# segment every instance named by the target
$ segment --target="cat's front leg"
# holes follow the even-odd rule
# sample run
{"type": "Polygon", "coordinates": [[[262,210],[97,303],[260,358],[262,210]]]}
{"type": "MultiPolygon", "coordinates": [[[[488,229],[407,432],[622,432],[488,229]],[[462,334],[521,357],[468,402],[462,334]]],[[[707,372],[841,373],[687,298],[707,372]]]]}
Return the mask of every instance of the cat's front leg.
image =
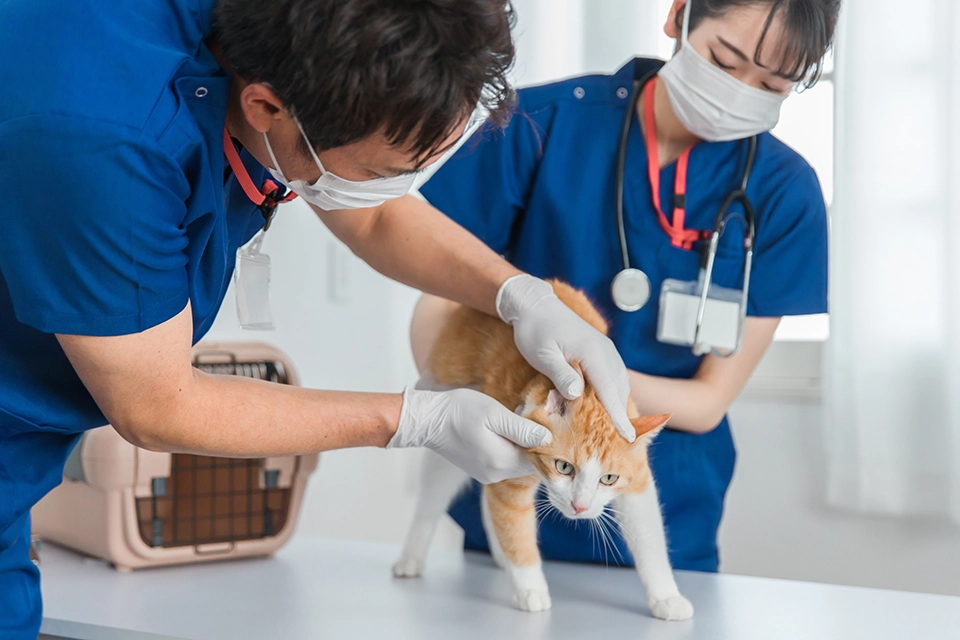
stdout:
{"type": "Polygon", "coordinates": [[[622,494],[616,498],[614,504],[623,534],[634,557],[638,573],[645,589],[648,605],[655,617],[666,620],[688,620],[693,614],[693,605],[680,594],[669,561],[661,512],[654,483],[651,478],[643,492],[622,494]]]}
{"type": "Polygon", "coordinates": [[[542,566],[542,562],[537,543],[534,498],[538,483],[536,476],[487,485],[484,489],[482,508],[484,524],[492,554],[509,574],[514,586],[514,605],[519,609],[532,612],[548,610],[552,605],[542,566]]]}
{"type": "Polygon", "coordinates": [[[421,464],[420,483],[417,504],[413,520],[400,557],[393,567],[393,575],[399,578],[409,578],[418,577],[422,574],[428,550],[438,523],[457,494],[470,479],[464,472],[441,456],[429,450],[425,450],[421,464]]]}

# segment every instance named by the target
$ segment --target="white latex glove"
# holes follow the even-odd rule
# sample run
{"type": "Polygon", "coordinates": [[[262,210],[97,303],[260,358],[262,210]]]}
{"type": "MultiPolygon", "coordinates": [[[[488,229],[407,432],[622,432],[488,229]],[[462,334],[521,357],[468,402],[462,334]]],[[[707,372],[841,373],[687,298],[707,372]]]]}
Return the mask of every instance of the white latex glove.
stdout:
{"type": "Polygon", "coordinates": [[[631,443],[636,439],[636,433],[627,416],[626,405],[629,393],[629,380],[626,368],[612,341],[579,317],[556,296],[551,285],[545,281],[527,274],[521,274],[504,281],[497,295],[496,307],[501,319],[513,326],[516,345],[523,356],[533,367],[551,379],[559,392],[569,401],[582,395],[584,382],[569,363],[576,359],[595,390],[598,398],[609,414],[621,435],[631,443]]]}
{"type": "Polygon", "coordinates": [[[543,426],[514,414],[494,399],[477,391],[466,389],[437,392],[406,388],[397,432],[386,448],[426,447],[438,453],[482,483],[486,484],[532,474],[536,471],[520,447],[528,448],[547,445],[551,439],[551,433],[543,426]]]}

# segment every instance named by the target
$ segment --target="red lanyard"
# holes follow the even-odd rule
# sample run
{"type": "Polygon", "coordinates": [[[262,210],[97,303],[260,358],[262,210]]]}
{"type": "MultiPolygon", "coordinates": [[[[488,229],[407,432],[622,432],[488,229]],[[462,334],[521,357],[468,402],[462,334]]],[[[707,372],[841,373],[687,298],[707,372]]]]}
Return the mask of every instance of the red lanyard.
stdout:
{"type": "Polygon", "coordinates": [[[660,167],[654,105],[656,77],[647,84],[644,99],[644,110],[649,177],[653,194],[653,200],[660,226],[670,238],[672,246],[692,251],[694,243],[710,237],[711,232],[684,228],[686,203],[687,175],[690,155],[692,147],[681,154],[677,162],[673,216],[672,223],[667,218],[662,209],[660,195],[660,167]]]}
{"type": "Polygon", "coordinates": [[[259,208],[267,222],[264,229],[268,226],[278,205],[292,200],[298,196],[292,190],[278,200],[276,195],[280,187],[272,180],[265,180],[261,189],[257,189],[248,172],[243,164],[225,126],[224,128],[223,137],[224,151],[233,172],[248,198],[259,208]]]}

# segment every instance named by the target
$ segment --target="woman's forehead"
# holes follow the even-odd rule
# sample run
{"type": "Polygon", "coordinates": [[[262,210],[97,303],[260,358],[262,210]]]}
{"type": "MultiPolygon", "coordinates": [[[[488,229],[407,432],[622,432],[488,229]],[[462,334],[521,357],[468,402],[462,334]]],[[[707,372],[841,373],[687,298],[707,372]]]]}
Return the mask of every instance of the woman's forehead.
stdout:
{"type": "Polygon", "coordinates": [[[795,66],[793,60],[785,60],[785,51],[782,43],[785,34],[782,13],[777,7],[765,4],[752,4],[732,7],[722,16],[704,19],[691,34],[692,39],[696,33],[699,37],[711,40],[734,56],[752,64],[759,60],[759,65],[777,75],[779,70],[795,66]]]}

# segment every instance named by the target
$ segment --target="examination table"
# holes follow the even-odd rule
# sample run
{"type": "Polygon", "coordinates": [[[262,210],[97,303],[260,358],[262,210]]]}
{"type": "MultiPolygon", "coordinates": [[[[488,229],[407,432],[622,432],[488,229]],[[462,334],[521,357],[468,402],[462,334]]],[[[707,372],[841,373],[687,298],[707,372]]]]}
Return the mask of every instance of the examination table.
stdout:
{"type": "Polygon", "coordinates": [[[400,548],[392,545],[331,540],[301,535],[271,558],[145,570],[121,574],[104,564],[47,544],[41,553],[44,618],[41,638],[96,640],[294,640],[309,639],[390,640],[627,639],[658,640],[960,640],[960,598],[748,577],[677,572],[679,587],[697,608],[693,620],[682,622],[663,622],[650,617],[639,580],[633,570],[548,562],[545,571],[552,592],[553,610],[542,613],[525,613],[512,609],[509,578],[485,555],[433,549],[423,579],[395,580],[390,570],[400,548]]]}

